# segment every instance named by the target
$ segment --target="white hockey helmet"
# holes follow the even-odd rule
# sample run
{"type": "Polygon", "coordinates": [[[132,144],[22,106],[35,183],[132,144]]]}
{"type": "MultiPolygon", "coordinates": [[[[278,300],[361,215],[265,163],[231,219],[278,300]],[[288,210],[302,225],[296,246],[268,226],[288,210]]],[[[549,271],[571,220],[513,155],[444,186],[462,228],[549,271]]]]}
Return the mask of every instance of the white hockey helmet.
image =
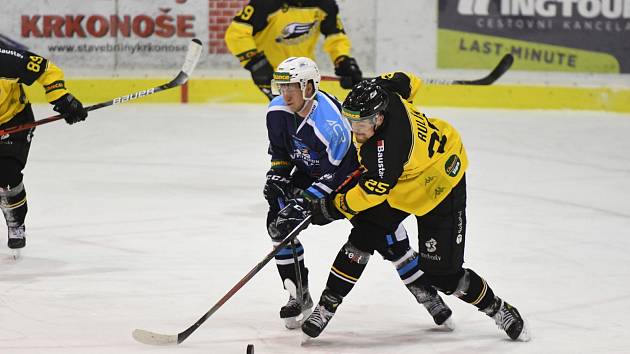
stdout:
{"type": "Polygon", "coordinates": [[[277,95],[281,94],[279,85],[290,83],[299,83],[302,93],[303,98],[306,100],[312,100],[315,96],[318,90],[321,77],[317,64],[309,58],[305,57],[290,57],[279,64],[273,75],[271,83],[272,94],[277,95]],[[310,97],[306,97],[306,88],[309,81],[313,81],[314,92],[310,97]]]}

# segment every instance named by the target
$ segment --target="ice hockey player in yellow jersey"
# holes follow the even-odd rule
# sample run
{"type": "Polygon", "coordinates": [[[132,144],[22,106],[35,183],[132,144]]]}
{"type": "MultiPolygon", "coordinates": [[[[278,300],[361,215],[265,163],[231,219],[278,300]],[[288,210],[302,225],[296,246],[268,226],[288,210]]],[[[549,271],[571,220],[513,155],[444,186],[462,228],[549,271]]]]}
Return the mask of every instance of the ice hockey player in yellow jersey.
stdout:
{"type": "MultiPolygon", "coordinates": [[[[341,111],[351,125],[354,143],[363,172],[357,184],[346,192],[327,197],[309,205],[312,223],[320,226],[344,217],[351,220],[353,227],[349,238],[359,251],[365,252],[367,257],[375,247],[375,242],[391,232],[406,218],[411,215],[415,218],[418,226],[419,254],[413,255],[413,264],[419,264],[422,273],[413,283],[430,286],[472,305],[490,317],[513,340],[527,341],[531,337],[526,323],[517,309],[494,294],[487,281],[471,269],[463,267],[466,238],[466,172],[468,160],[460,135],[452,125],[445,120],[429,117],[414,108],[412,101],[422,81],[413,75],[399,72],[382,75],[377,79],[363,81],[354,87],[344,101],[341,111]]],[[[313,312],[302,325],[302,331],[311,338],[319,336],[337,310],[347,290],[339,287],[333,278],[329,277],[326,288],[313,312]]],[[[333,264],[332,269],[339,269],[352,260],[340,256],[333,264]]],[[[348,275],[357,281],[364,270],[355,266],[354,272],[348,275]]]]}
{"type": "MultiPolygon", "coordinates": [[[[50,61],[43,57],[22,49],[15,48],[0,44],[0,129],[4,129],[14,126],[35,121],[33,112],[22,85],[30,85],[36,82],[44,88],[48,102],[54,105],[54,110],[62,114],[67,123],[72,124],[86,119],[87,113],[80,101],[67,91],[62,70],[50,61]]],[[[25,230],[25,219],[27,212],[26,191],[24,187],[22,171],[26,164],[34,129],[0,136],[0,207],[6,220],[8,231],[8,247],[17,252],[26,245],[25,230]]]]}
{"type": "Polygon", "coordinates": [[[314,60],[316,46],[321,33],[324,37],[323,48],[335,65],[335,74],[339,76],[342,87],[349,88],[362,80],[362,74],[356,60],[350,55],[351,43],[344,29],[335,0],[252,0],[236,14],[225,34],[225,40],[229,50],[237,57],[244,68],[250,71],[253,81],[264,94],[271,100],[273,97],[270,86],[274,70],[282,61],[290,57],[307,57],[314,60]]]}

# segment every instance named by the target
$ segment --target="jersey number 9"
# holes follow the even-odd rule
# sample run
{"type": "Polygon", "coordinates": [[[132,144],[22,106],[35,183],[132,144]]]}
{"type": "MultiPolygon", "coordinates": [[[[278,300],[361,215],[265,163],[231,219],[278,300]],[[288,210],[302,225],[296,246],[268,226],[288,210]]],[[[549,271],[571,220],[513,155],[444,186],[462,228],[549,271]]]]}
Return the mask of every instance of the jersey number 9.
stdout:
{"type": "Polygon", "coordinates": [[[238,17],[242,20],[244,21],[248,21],[252,16],[254,13],[254,8],[250,5],[248,5],[246,6],[236,14],[236,17],[238,17]]]}

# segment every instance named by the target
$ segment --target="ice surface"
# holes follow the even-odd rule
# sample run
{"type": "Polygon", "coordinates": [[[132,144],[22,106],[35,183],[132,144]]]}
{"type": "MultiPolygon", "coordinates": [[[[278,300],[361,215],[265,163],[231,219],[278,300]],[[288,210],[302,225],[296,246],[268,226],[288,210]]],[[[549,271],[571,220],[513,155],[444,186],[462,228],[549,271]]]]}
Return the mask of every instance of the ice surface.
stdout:
{"type": "MultiPolygon", "coordinates": [[[[427,113],[452,121],[463,135],[471,163],[468,173],[468,221],[466,265],[485,277],[498,295],[517,306],[530,322],[533,339],[530,343],[512,343],[484,314],[450,296],[445,301],[454,309],[456,332],[437,332],[428,314],[404,288],[391,265],[376,255],[353,292],[345,300],[323,335],[306,346],[300,346],[301,332],[286,330],[277,313],[287,297],[272,262],[179,347],[164,348],[141,345],[130,337],[134,327],[173,335],[195,322],[272,248],[264,227],[266,205],[261,192],[268,163],[263,105],[121,105],[92,112],[87,122],[70,127],[61,122],[38,127],[24,179],[29,198],[28,244],[19,263],[8,262],[9,249],[2,247],[0,269],[0,353],[20,354],[43,353],[245,353],[248,342],[255,345],[256,353],[614,353],[629,352],[630,281],[630,201],[630,116],[595,112],[446,109],[429,108],[427,113]]],[[[302,234],[314,300],[319,298],[335,255],[348,236],[349,225],[342,221],[323,227],[311,227],[302,234]]],[[[52,113],[48,106],[35,106],[39,119],[52,113]]],[[[413,246],[417,249],[414,223],[407,223],[413,246]]]]}

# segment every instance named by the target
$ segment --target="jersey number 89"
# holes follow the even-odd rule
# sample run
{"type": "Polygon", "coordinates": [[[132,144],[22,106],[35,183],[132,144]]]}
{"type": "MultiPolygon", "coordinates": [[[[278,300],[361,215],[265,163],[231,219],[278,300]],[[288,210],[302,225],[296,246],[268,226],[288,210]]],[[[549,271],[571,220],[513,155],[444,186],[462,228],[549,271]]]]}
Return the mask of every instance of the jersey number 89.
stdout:
{"type": "Polygon", "coordinates": [[[28,70],[35,72],[40,72],[41,67],[40,63],[41,64],[43,60],[43,58],[39,56],[29,56],[30,61],[28,62],[26,66],[28,70]]]}

